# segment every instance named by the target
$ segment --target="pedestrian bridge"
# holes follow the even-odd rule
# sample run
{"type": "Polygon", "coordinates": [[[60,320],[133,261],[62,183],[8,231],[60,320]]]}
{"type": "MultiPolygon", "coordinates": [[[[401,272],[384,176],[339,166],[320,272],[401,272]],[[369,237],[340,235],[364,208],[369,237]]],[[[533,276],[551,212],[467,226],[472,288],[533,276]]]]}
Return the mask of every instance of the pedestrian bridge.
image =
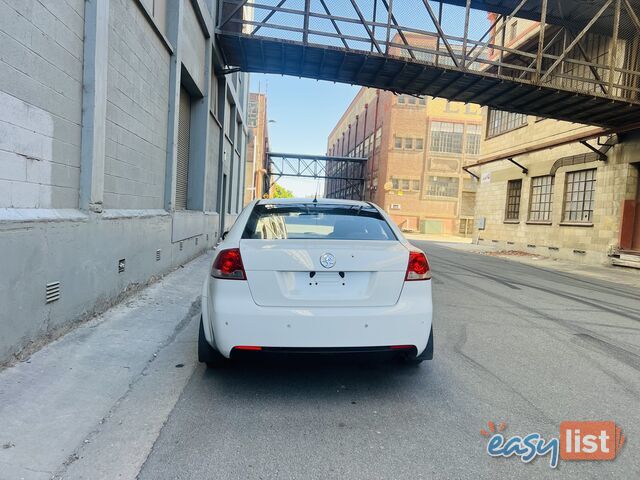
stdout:
{"type": "Polygon", "coordinates": [[[221,52],[227,64],[248,72],[283,74],[367,86],[406,94],[435,96],[457,101],[481,104],[507,111],[596,125],[619,130],[640,127],[640,0],[425,0],[220,0],[217,31],[221,52]]]}

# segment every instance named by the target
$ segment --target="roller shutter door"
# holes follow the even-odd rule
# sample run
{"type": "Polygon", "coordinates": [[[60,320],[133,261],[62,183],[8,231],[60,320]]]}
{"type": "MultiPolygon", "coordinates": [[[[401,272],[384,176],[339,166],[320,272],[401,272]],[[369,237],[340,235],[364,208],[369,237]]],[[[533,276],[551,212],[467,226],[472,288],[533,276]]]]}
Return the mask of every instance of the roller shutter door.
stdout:
{"type": "Polygon", "coordinates": [[[176,187],[175,210],[183,210],[187,208],[187,199],[189,160],[190,132],[191,100],[187,91],[181,86],[179,108],[178,131],[177,159],[176,176],[176,187]]]}

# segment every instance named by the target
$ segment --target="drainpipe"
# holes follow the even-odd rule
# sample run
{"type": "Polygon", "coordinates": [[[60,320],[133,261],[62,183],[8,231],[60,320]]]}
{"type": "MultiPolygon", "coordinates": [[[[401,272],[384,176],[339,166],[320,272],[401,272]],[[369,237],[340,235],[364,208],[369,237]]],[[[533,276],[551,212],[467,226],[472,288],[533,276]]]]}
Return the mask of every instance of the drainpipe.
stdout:
{"type": "Polygon", "coordinates": [[[373,182],[374,162],[375,156],[376,140],[378,125],[377,123],[379,107],[380,92],[379,88],[376,92],[376,110],[374,116],[373,139],[373,145],[372,152],[370,160],[370,173],[369,196],[369,200],[373,202],[373,182]]]}

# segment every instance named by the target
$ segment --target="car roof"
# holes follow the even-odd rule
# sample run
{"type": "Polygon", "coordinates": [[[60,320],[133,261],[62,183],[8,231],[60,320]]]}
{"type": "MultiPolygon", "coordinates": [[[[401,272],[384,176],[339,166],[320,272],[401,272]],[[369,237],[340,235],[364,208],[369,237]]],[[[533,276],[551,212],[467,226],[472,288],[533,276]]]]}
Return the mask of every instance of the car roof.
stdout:
{"type": "Polygon", "coordinates": [[[258,205],[279,204],[277,205],[288,204],[314,204],[312,203],[335,205],[356,206],[371,207],[371,204],[368,202],[353,200],[322,198],[318,198],[315,202],[313,198],[271,198],[269,199],[262,199],[257,202],[258,205]]]}

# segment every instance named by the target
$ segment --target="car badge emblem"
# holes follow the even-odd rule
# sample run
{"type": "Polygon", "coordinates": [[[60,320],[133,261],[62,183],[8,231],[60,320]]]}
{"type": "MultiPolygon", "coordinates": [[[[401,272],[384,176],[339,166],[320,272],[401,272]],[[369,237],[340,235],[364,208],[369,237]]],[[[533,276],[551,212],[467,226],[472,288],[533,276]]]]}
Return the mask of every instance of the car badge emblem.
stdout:
{"type": "Polygon", "coordinates": [[[334,255],[330,253],[324,253],[320,258],[320,262],[323,267],[329,269],[335,266],[336,261],[334,255]]]}

